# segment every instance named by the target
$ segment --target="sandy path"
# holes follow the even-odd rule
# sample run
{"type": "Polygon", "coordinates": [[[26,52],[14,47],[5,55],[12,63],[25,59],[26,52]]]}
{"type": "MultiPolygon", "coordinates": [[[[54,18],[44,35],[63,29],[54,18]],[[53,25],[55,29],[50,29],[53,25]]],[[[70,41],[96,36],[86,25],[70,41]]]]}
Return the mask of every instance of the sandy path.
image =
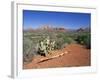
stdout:
{"type": "Polygon", "coordinates": [[[67,50],[68,52],[68,53],[63,55],[63,56],[52,59],[39,63],[38,62],[39,59],[43,57],[39,56],[38,56],[34,58],[32,62],[28,64],[24,64],[23,68],[25,69],[40,68],[45,68],[60,67],[66,67],[81,66],[90,66],[90,58],[91,54],[90,56],[90,50],[85,48],[81,45],[77,44],[71,44],[69,45],[60,51],[57,52],[60,53],[64,53],[65,51],[65,54],[67,50]]]}

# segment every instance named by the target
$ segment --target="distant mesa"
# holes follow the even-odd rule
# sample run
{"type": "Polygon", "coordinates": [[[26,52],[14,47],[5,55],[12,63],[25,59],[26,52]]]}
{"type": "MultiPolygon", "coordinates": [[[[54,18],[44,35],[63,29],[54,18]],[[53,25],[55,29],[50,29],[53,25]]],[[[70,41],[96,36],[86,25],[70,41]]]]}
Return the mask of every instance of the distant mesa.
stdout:
{"type": "Polygon", "coordinates": [[[66,31],[68,30],[63,27],[56,27],[48,25],[46,25],[41,27],[38,29],[42,30],[55,31],[66,31]]]}
{"type": "Polygon", "coordinates": [[[26,31],[32,32],[44,30],[49,31],[57,31],[64,32],[69,31],[63,27],[57,27],[49,25],[45,25],[41,26],[35,29],[31,27],[23,30],[26,31]]]}
{"type": "Polygon", "coordinates": [[[75,31],[79,32],[90,32],[90,27],[85,27],[87,28],[80,28],[75,31]]]}
{"type": "Polygon", "coordinates": [[[49,25],[44,25],[40,27],[37,29],[44,30],[52,30],[52,27],[49,25]]]}
{"type": "Polygon", "coordinates": [[[32,32],[44,30],[49,31],[53,31],[66,32],[72,32],[70,31],[74,32],[72,31],[79,32],[90,32],[90,27],[86,27],[86,28],[81,27],[77,29],[65,29],[67,28],[60,26],[62,27],[58,27],[57,25],[57,27],[49,25],[45,25],[41,26],[35,29],[31,27],[30,27],[26,29],[23,30],[26,31],[32,32]]]}
{"type": "Polygon", "coordinates": [[[78,30],[77,28],[77,32],[83,32],[85,30],[83,28],[79,28],[78,30]]]}

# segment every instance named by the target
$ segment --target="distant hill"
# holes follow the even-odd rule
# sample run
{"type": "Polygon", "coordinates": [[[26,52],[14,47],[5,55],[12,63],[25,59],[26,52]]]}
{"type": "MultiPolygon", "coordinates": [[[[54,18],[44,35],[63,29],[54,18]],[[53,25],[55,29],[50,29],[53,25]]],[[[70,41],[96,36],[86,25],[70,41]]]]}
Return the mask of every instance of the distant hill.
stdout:
{"type": "Polygon", "coordinates": [[[69,30],[67,29],[66,29],[63,27],[57,27],[48,25],[45,25],[41,26],[36,29],[31,28],[25,29],[23,30],[26,31],[31,31],[29,32],[42,30],[53,31],[58,31],[65,32],[69,30]]]}
{"type": "Polygon", "coordinates": [[[79,32],[90,32],[91,31],[90,27],[85,27],[87,28],[80,28],[75,31],[79,32]]]}
{"type": "Polygon", "coordinates": [[[53,31],[66,32],[90,32],[91,31],[90,27],[86,27],[86,28],[81,27],[78,29],[68,29],[64,27],[60,26],[62,27],[57,27],[49,25],[44,25],[42,26],[41,26],[36,29],[31,28],[25,29],[24,28],[24,32],[34,32],[44,30],[49,31],[53,31]]]}

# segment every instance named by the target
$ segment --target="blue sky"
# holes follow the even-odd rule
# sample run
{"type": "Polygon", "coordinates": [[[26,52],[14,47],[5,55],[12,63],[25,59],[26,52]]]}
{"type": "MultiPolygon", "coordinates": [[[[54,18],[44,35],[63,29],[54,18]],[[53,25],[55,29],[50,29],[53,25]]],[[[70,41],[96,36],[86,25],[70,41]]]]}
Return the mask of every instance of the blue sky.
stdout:
{"type": "Polygon", "coordinates": [[[69,12],[58,12],[44,11],[39,11],[27,10],[23,10],[23,25],[24,29],[32,28],[35,29],[41,26],[45,25],[49,25],[57,27],[63,27],[67,29],[77,29],[81,27],[85,28],[86,27],[90,27],[91,23],[91,14],[89,13],[77,13],[71,12],[73,13],[69,12]]]}

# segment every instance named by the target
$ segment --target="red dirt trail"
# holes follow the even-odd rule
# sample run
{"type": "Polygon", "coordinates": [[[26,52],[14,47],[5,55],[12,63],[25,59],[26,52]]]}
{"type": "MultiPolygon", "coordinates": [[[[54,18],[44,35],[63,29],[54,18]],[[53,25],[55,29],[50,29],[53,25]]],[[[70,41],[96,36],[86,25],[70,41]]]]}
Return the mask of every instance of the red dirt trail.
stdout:
{"type": "Polygon", "coordinates": [[[27,64],[24,63],[23,68],[24,69],[31,69],[36,68],[34,69],[39,68],[49,68],[64,67],[68,67],[83,66],[90,66],[91,62],[90,60],[91,54],[90,53],[90,49],[86,49],[84,46],[77,44],[71,44],[61,50],[55,51],[58,53],[66,53],[64,55],[56,58],[45,61],[38,63],[38,59],[39,60],[43,57],[41,56],[35,56],[37,57],[33,58],[33,61],[27,64]]]}

